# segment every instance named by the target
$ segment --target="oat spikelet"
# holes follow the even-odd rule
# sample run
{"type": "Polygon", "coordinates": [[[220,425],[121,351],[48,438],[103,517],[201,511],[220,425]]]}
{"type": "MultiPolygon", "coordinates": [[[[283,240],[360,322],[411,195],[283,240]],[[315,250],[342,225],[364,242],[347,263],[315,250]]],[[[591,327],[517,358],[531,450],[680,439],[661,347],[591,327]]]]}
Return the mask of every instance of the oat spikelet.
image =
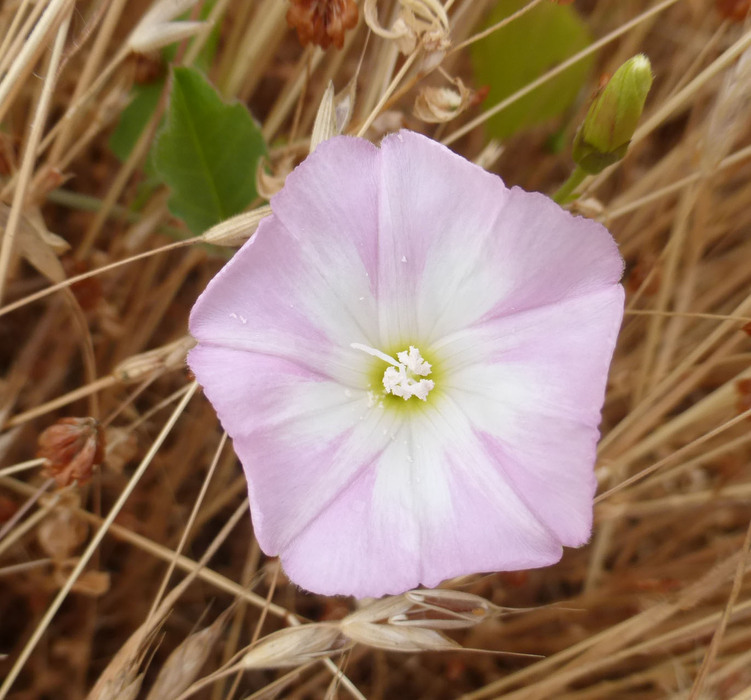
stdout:
{"type": "Polygon", "coordinates": [[[243,669],[296,667],[320,658],[333,655],[344,651],[352,645],[343,637],[337,625],[322,623],[314,623],[280,630],[265,637],[249,650],[239,664],[243,669]]]}
{"type": "Polygon", "coordinates": [[[188,636],[171,654],[162,667],[156,680],[150,690],[147,700],[158,700],[169,697],[176,697],[189,687],[197,676],[222,633],[229,613],[233,608],[228,608],[209,626],[188,636]]]}

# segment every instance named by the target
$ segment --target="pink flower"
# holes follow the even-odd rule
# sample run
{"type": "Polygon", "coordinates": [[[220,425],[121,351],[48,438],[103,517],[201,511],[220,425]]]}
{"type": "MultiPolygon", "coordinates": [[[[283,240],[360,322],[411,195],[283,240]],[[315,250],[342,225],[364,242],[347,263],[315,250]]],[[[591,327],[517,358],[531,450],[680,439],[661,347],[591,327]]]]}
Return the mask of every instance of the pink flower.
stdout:
{"type": "Polygon", "coordinates": [[[290,580],[318,594],[389,595],[467,573],[540,567],[559,561],[563,546],[580,546],[590,538],[595,481],[593,467],[607,373],[623,311],[622,260],[609,233],[599,223],[572,216],[543,195],[505,187],[501,180],[421,135],[405,131],[386,137],[379,148],[364,140],[341,136],[325,142],[288,177],[284,189],[271,199],[273,214],[202,293],[191,314],[191,331],[199,343],[189,354],[190,365],[231,437],[247,476],[255,535],[266,554],[279,555],[290,580]]]}

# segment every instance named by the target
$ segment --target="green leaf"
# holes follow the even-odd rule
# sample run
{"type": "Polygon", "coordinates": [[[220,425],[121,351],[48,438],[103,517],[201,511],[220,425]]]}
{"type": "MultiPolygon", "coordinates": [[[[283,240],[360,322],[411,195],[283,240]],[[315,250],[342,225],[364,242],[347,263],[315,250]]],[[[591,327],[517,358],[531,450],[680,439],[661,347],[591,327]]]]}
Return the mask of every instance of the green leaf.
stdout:
{"type": "Polygon", "coordinates": [[[259,158],[266,153],[266,146],[259,128],[245,107],[238,103],[226,104],[206,79],[195,69],[176,67],[173,71],[173,84],[165,126],[154,148],[154,164],[159,175],[172,190],[169,206],[172,213],[186,222],[191,231],[197,235],[219,222],[241,211],[256,198],[255,175],[259,158]]]}
{"type": "MultiPolygon", "coordinates": [[[[478,85],[490,85],[489,99],[484,103],[489,107],[500,102],[590,44],[591,40],[588,29],[573,7],[544,2],[488,37],[476,43],[471,54],[478,85]]],[[[492,117],[487,122],[488,136],[504,139],[520,130],[546,121],[562,114],[571,106],[588,77],[593,61],[593,56],[589,56],[492,117]]],[[[487,21],[487,27],[495,24],[527,4],[528,0],[499,0],[487,21]]]]}

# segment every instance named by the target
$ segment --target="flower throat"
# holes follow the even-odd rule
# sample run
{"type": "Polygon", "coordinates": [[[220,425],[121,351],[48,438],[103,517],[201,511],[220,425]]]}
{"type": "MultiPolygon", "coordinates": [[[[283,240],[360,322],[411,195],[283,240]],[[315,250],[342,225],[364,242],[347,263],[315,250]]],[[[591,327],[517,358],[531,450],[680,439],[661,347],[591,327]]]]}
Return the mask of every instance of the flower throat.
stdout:
{"type": "Polygon", "coordinates": [[[410,345],[408,350],[397,353],[396,359],[387,354],[363,344],[354,343],[350,346],[382,360],[390,365],[384,372],[382,381],[385,393],[389,393],[407,400],[414,396],[424,401],[435,385],[434,381],[424,378],[431,374],[432,365],[425,361],[420,352],[416,347],[410,345]]]}

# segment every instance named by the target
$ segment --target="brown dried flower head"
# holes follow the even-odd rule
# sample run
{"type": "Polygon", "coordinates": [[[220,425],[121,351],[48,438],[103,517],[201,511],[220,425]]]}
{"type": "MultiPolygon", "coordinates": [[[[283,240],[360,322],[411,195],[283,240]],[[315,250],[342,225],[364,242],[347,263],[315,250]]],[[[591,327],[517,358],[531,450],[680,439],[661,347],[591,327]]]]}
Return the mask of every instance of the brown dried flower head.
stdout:
{"type": "Polygon", "coordinates": [[[62,418],[39,435],[37,456],[44,459],[46,472],[56,479],[58,487],[64,487],[76,481],[82,483],[90,480],[93,469],[102,462],[104,456],[105,442],[104,432],[98,422],[92,418],[62,418]]]}
{"type": "Polygon", "coordinates": [[[289,26],[296,29],[299,41],[304,46],[311,42],[326,50],[332,43],[340,50],[343,46],[345,33],[356,26],[358,19],[358,11],[355,0],[291,0],[291,5],[286,15],[286,19],[289,26]]]}

